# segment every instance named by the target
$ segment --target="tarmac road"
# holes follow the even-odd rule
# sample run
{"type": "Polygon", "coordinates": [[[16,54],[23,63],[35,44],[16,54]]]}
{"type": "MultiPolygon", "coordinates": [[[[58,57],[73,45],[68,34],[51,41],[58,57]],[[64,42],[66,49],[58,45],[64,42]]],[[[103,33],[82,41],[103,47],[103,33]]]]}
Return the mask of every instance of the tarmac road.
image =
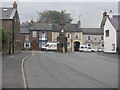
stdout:
{"type": "Polygon", "coordinates": [[[75,52],[67,54],[62,54],[54,52],[51,52],[35,51],[33,55],[28,58],[25,62],[25,71],[27,79],[28,87],[31,88],[118,88],[118,60],[115,58],[108,57],[94,53],[75,52]]]}

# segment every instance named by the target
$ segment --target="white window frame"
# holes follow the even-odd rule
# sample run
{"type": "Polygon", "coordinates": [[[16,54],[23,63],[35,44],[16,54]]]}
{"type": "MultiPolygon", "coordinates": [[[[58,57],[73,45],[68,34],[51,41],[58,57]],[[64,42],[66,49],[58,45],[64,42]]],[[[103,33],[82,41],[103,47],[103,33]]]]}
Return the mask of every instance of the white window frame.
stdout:
{"type": "Polygon", "coordinates": [[[30,42],[25,42],[24,44],[24,48],[30,48],[30,42]],[[28,44],[28,47],[25,46],[28,44]]]}
{"type": "Polygon", "coordinates": [[[79,33],[76,33],[75,36],[76,39],[79,39],[79,33]]]}
{"type": "Polygon", "coordinates": [[[35,31],[32,32],[32,37],[36,37],[37,35],[36,36],[37,32],[35,31]]]}

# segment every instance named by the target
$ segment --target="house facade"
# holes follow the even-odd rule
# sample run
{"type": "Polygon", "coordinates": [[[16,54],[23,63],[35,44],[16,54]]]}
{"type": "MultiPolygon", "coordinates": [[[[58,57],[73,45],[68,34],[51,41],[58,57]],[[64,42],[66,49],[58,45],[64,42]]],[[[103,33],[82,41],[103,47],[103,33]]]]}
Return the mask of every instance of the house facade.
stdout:
{"type": "Polygon", "coordinates": [[[3,48],[3,54],[11,54],[16,53],[21,51],[21,45],[22,47],[21,42],[21,41],[20,37],[21,39],[20,32],[20,22],[19,15],[17,9],[17,5],[15,1],[13,4],[13,7],[8,7],[2,8],[4,7],[0,8],[0,9],[2,12],[2,16],[0,18],[0,22],[2,23],[0,27],[2,27],[5,31],[7,35],[7,41],[6,39],[5,43],[2,43],[3,45],[2,44],[3,48]]]}
{"type": "MultiPolygon", "coordinates": [[[[103,38],[103,30],[100,28],[81,28],[80,25],[80,21],[76,24],[65,24],[64,30],[65,32],[65,34],[67,38],[67,51],[77,51],[79,50],[79,46],[82,45],[86,45],[90,46],[96,50],[96,52],[99,48],[103,48],[104,47],[103,38]]],[[[42,23],[38,23],[32,22],[31,23],[29,27],[29,31],[30,31],[29,33],[31,50],[41,50],[42,47],[48,42],[57,42],[57,38],[59,35],[59,30],[60,32],[59,27],[60,27],[59,24],[42,23]]]]}
{"type": "Polygon", "coordinates": [[[83,30],[83,45],[86,45],[91,47],[96,51],[98,51],[98,49],[104,49],[104,42],[103,29],[99,28],[83,28],[82,32],[83,30]]]}
{"type": "Polygon", "coordinates": [[[114,15],[112,11],[111,11],[107,14],[105,14],[107,15],[103,17],[107,19],[105,20],[104,25],[104,52],[112,53],[116,53],[117,52],[119,47],[120,47],[120,40],[119,42],[120,37],[119,36],[120,32],[119,23],[120,19],[120,15],[114,15]]]}

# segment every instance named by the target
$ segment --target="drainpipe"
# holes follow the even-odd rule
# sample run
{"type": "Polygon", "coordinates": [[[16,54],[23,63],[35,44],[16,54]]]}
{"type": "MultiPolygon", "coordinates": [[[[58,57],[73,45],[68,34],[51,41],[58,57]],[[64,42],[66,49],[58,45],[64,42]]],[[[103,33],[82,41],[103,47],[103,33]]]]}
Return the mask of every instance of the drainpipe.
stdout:
{"type": "Polygon", "coordinates": [[[13,25],[12,23],[12,35],[13,45],[12,43],[13,55],[14,53],[14,39],[15,41],[14,34],[14,18],[12,21],[13,25]]]}
{"type": "Polygon", "coordinates": [[[71,33],[71,53],[72,51],[72,31],[71,33]]]}

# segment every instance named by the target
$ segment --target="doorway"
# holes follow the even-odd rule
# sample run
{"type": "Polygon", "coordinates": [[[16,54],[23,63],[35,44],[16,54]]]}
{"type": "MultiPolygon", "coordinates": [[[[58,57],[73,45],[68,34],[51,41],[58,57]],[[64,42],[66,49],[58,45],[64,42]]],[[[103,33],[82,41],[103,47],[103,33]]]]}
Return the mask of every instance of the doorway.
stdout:
{"type": "Polygon", "coordinates": [[[37,50],[37,43],[38,42],[34,41],[32,47],[33,50],[37,50]]]}
{"type": "Polygon", "coordinates": [[[74,51],[79,51],[80,44],[81,43],[77,41],[75,42],[74,43],[74,51]]]}

